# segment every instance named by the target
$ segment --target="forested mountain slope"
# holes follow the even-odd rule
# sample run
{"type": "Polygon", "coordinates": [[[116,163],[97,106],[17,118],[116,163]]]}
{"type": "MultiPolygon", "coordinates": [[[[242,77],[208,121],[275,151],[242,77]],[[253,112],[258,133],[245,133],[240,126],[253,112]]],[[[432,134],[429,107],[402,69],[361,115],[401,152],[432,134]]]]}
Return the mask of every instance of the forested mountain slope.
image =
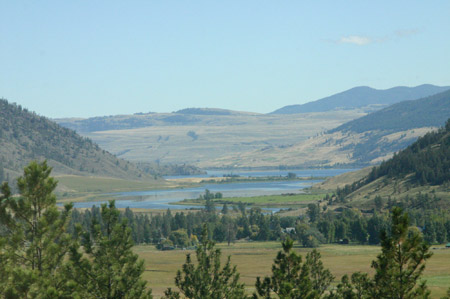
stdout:
{"type": "Polygon", "coordinates": [[[46,118],[38,115],[23,108],[19,105],[9,103],[4,99],[0,99],[0,179],[8,179],[12,181],[31,160],[42,160],[47,159],[49,164],[53,167],[55,174],[67,174],[99,176],[122,178],[133,180],[154,179],[137,168],[134,164],[117,158],[101,148],[89,139],[79,136],[75,131],[62,127],[46,118]]]}
{"type": "Polygon", "coordinates": [[[415,87],[396,87],[385,90],[379,90],[364,86],[360,87],[356,87],[346,91],[324,98],[301,105],[294,105],[286,106],[275,111],[271,114],[289,114],[315,112],[321,112],[339,109],[363,109],[367,111],[374,111],[399,102],[409,100],[413,100],[425,97],[445,91],[450,89],[449,86],[442,87],[426,84],[415,87]]]}
{"type": "Polygon", "coordinates": [[[362,206],[369,204],[377,197],[385,202],[392,201],[391,205],[395,204],[407,207],[421,208],[430,208],[440,206],[450,207],[450,117],[445,126],[436,131],[428,133],[406,148],[396,154],[390,159],[373,168],[366,176],[337,190],[338,199],[362,206]]]}
{"type": "Polygon", "coordinates": [[[443,125],[450,116],[450,91],[446,91],[429,97],[411,101],[405,101],[391,106],[346,123],[333,129],[304,141],[289,146],[279,147],[273,147],[241,154],[240,156],[226,157],[216,161],[216,165],[222,165],[227,161],[232,161],[234,165],[242,167],[248,166],[248,161],[252,161],[253,165],[279,165],[283,163],[287,165],[310,166],[317,165],[326,166],[345,165],[364,166],[377,164],[391,157],[393,153],[405,148],[426,133],[443,125]]]}

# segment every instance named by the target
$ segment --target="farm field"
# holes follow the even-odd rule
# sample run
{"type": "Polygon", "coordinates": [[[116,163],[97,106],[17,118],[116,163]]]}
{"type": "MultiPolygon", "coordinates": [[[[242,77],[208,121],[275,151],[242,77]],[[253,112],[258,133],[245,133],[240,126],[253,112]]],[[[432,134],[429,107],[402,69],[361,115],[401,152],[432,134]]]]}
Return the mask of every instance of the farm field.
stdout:
{"type": "MultiPolygon", "coordinates": [[[[236,243],[229,246],[225,244],[217,244],[218,248],[222,248],[222,261],[225,262],[226,256],[231,255],[231,263],[237,266],[239,272],[249,294],[254,291],[254,284],[258,276],[262,277],[271,273],[271,267],[274,259],[281,246],[280,242],[250,242],[246,243],[236,243]]],[[[145,261],[144,279],[148,281],[156,298],[160,298],[167,287],[174,287],[174,277],[184,262],[186,253],[191,253],[195,261],[195,251],[189,250],[159,251],[153,246],[140,245],[134,248],[135,252],[145,261]]],[[[334,283],[338,282],[343,275],[361,271],[372,273],[370,266],[372,261],[380,251],[380,247],[364,245],[325,245],[318,248],[322,256],[322,260],[326,268],[330,269],[335,278],[334,283]]],[[[440,246],[432,250],[433,255],[427,263],[424,276],[431,291],[431,298],[440,298],[444,295],[450,284],[450,251],[440,246]]],[[[311,249],[296,247],[295,249],[304,258],[311,249]]]]}

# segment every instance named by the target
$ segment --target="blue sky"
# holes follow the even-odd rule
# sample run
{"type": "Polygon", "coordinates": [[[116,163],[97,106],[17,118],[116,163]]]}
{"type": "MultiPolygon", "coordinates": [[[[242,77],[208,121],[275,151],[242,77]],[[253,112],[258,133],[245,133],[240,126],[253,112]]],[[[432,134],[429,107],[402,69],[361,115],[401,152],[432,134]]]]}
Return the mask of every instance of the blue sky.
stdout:
{"type": "Polygon", "coordinates": [[[0,96],[49,117],[83,117],[141,112],[170,112],[189,107],[210,107],[267,113],[286,105],[306,103],[360,85],[383,89],[398,86],[414,86],[426,83],[438,85],[450,85],[450,1],[218,1],[14,1],[0,0],[0,96]]]}

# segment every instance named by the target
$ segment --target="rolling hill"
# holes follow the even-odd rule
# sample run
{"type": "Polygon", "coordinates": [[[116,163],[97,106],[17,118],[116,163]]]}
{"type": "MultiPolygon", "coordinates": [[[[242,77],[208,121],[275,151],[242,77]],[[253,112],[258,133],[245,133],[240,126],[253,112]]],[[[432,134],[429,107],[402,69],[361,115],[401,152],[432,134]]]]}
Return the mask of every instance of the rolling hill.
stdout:
{"type": "Polygon", "coordinates": [[[379,90],[364,86],[360,87],[356,87],[346,91],[324,98],[301,105],[292,105],[283,107],[271,113],[274,114],[294,114],[299,113],[322,112],[334,110],[362,109],[368,112],[380,109],[385,107],[402,101],[413,100],[425,97],[445,91],[450,89],[450,86],[441,87],[427,84],[414,87],[396,87],[384,90],[379,90]]]}
{"type": "Polygon", "coordinates": [[[213,166],[235,165],[237,167],[262,166],[274,166],[282,164],[301,167],[310,166],[364,166],[376,164],[391,157],[393,153],[404,148],[426,133],[443,125],[450,116],[450,90],[432,96],[412,101],[404,101],[354,120],[301,142],[289,146],[279,147],[272,147],[231,156],[223,157],[214,161],[213,166]]]}
{"type": "Polygon", "coordinates": [[[270,115],[214,109],[200,108],[189,108],[172,113],[159,113],[131,115],[122,115],[107,117],[83,119],[61,119],[55,120],[61,125],[76,130],[80,134],[93,140],[101,146],[119,157],[135,162],[149,162],[179,164],[192,164],[196,166],[208,167],[209,162],[224,156],[246,152],[254,150],[288,145],[304,140],[320,132],[325,131],[366,114],[358,110],[324,112],[320,113],[308,113],[297,115],[270,115]]]}
{"type": "Polygon", "coordinates": [[[414,208],[426,208],[425,205],[435,207],[450,207],[450,117],[444,126],[423,136],[403,150],[397,153],[390,159],[371,169],[363,169],[356,173],[333,178],[314,187],[321,189],[334,189],[336,185],[340,189],[336,192],[341,201],[348,203],[353,206],[362,207],[373,206],[374,197],[378,197],[386,203],[390,201],[396,201],[396,205],[414,208]],[[344,181],[348,182],[343,186],[344,181]]]}
{"type": "Polygon", "coordinates": [[[19,105],[9,103],[4,99],[0,99],[0,172],[1,178],[12,182],[15,177],[22,173],[22,168],[32,160],[48,160],[49,165],[53,167],[53,174],[58,175],[73,175],[107,177],[131,180],[155,180],[151,176],[142,171],[133,164],[127,161],[118,158],[101,148],[89,139],[78,135],[75,131],[62,127],[50,120],[27,110],[19,105]]]}

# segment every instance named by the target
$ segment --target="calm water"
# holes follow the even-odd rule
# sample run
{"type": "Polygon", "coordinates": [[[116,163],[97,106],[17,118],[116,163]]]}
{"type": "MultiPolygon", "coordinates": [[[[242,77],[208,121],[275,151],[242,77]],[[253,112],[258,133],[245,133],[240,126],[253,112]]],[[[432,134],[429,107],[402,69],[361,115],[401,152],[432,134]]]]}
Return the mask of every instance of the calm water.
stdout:
{"type": "MultiPolygon", "coordinates": [[[[295,173],[299,177],[326,177],[333,176],[348,172],[358,170],[356,169],[300,169],[296,170],[277,170],[261,171],[231,170],[222,170],[218,171],[214,170],[207,170],[207,174],[194,175],[188,177],[207,178],[213,176],[217,177],[221,177],[224,175],[229,175],[229,174],[252,177],[273,176],[287,176],[288,173],[295,173]]],[[[164,178],[170,179],[177,178],[183,178],[188,176],[168,176],[164,178]]]]}
{"type": "MultiPolygon", "coordinates": [[[[197,208],[200,206],[190,206],[169,204],[185,199],[197,198],[201,194],[207,189],[214,193],[221,192],[224,197],[252,196],[265,195],[273,195],[285,193],[303,193],[302,189],[309,187],[322,180],[293,180],[295,181],[250,182],[219,184],[206,184],[198,187],[182,189],[138,191],[117,193],[111,194],[111,199],[116,199],[116,207],[121,208],[129,207],[134,208],[157,209],[184,209],[197,208]],[[132,200],[128,199],[130,197],[137,198],[132,200]]],[[[352,169],[323,169],[311,170],[278,171],[237,172],[232,173],[242,176],[250,176],[254,177],[261,176],[286,176],[289,171],[295,173],[300,177],[317,177],[332,176],[354,170],[352,169]]],[[[104,202],[98,201],[96,202],[82,202],[74,203],[74,207],[89,208],[95,205],[99,205],[104,202]]],[[[208,174],[201,176],[192,176],[197,177],[223,176],[223,174],[230,174],[232,171],[208,171],[208,174]]],[[[170,179],[176,177],[166,177],[170,179]]],[[[275,211],[279,209],[271,209],[275,211]]]]}

